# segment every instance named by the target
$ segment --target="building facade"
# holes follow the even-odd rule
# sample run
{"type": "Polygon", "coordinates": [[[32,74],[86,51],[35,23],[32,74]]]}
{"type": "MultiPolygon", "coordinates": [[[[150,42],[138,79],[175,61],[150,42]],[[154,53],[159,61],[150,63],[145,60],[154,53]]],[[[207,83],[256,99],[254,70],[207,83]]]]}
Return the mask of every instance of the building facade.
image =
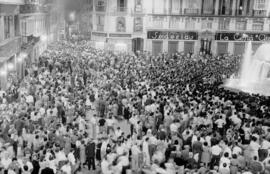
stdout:
{"type": "Polygon", "coordinates": [[[130,51],[143,50],[151,51],[156,56],[160,51],[172,53],[177,52],[187,52],[197,53],[201,51],[217,54],[231,53],[240,54],[244,53],[245,46],[247,41],[252,41],[254,51],[262,43],[268,41],[270,36],[269,29],[270,24],[269,13],[269,0],[88,0],[89,3],[93,4],[93,8],[89,11],[90,20],[92,23],[92,38],[96,43],[97,47],[104,47],[108,49],[114,49],[125,48],[130,51]]]}
{"type": "Polygon", "coordinates": [[[9,85],[12,80],[16,79],[20,79],[24,77],[25,68],[33,63],[35,63],[37,59],[41,54],[47,48],[47,44],[57,39],[58,29],[57,30],[58,21],[58,16],[59,11],[53,9],[54,0],[0,0],[0,87],[5,90],[9,85]]]}
{"type": "Polygon", "coordinates": [[[16,63],[16,58],[19,54],[21,50],[21,39],[20,35],[19,18],[19,13],[20,5],[24,4],[24,0],[0,0],[0,87],[1,89],[5,89],[9,78],[16,77],[15,65],[16,63]]]}

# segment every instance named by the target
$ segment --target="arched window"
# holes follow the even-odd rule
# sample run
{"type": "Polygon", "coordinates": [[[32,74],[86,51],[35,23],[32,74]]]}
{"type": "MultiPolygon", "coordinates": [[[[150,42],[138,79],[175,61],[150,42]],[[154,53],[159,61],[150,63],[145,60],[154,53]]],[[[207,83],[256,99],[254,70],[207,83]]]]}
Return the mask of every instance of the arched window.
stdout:
{"type": "Polygon", "coordinates": [[[119,32],[125,32],[126,30],[126,22],[124,17],[118,17],[117,20],[116,31],[119,32]]]}

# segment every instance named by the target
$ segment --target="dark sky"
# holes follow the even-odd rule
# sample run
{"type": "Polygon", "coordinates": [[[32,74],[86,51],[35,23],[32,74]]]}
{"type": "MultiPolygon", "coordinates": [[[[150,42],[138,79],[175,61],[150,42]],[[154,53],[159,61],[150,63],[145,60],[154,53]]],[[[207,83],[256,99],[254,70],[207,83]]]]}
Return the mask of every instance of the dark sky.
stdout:
{"type": "Polygon", "coordinates": [[[60,0],[62,1],[61,5],[62,4],[65,10],[65,15],[67,20],[69,17],[69,15],[70,13],[76,11],[74,12],[78,12],[81,8],[82,4],[84,1],[85,0],[60,0]]]}

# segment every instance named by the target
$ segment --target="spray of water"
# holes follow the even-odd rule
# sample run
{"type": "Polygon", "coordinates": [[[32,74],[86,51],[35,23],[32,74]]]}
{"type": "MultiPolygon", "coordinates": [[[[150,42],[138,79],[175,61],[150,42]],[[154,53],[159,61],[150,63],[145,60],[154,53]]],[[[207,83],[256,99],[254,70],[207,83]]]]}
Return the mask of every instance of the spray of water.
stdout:
{"type": "Polygon", "coordinates": [[[243,59],[239,77],[232,77],[228,80],[227,81],[224,86],[230,89],[240,90],[245,92],[270,96],[270,81],[269,77],[270,69],[270,43],[266,43],[259,47],[255,54],[253,56],[252,53],[252,45],[250,41],[247,45],[243,59]]]}

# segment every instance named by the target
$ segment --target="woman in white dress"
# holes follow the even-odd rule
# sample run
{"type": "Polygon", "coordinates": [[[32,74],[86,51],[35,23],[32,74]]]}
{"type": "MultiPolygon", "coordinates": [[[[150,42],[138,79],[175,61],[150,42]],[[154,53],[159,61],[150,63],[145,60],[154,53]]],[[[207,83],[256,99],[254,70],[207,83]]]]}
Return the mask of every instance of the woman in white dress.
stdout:
{"type": "Polygon", "coordinates": [[[144,162],[146,166],[150,166],[150,161],[149,146],[149,142],[148,144],[149,138],[148,137],[144,140],[142,148],[144,156],[144,162]]]}

